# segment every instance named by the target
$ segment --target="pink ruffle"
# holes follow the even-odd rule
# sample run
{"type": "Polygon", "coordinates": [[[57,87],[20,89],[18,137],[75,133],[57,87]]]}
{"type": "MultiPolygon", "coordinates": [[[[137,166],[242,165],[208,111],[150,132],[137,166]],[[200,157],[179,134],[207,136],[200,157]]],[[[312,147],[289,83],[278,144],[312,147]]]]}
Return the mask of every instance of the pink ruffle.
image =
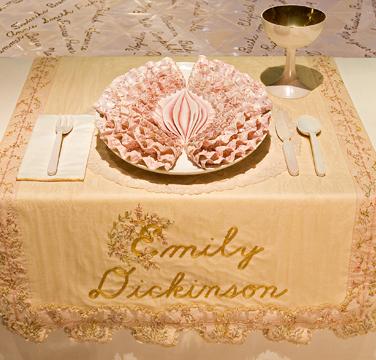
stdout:
{"type": "Polygon", "coordinates": [[[228,164],[251,153],[268,133],[272,104],[262,84],[254,80],[247,74],[241,73],[232,66],[217,60],[209,60],[201,55],[194,66],[187,85],[182,74],[174,61],[169,58],[156,62],[149,62],[145,65],[116,78],[104,92],[94,108],[103,116],[97,123],[101,139],[122,158],[132,163],[144,165],[153,170],[158,169],[171,170],[184,148],[191,162],[204,169],[228,164]]]}
{"type": "Polygon", "coordinates": [[[203,131],[191,140],[187,147],[188,157],[198,166],[204,168],[213,167],[230,163],[247,155],[254,150],[269,132],[270,112],[272,105],[262,84],[254,80],[247,74],[241,73],[232,66],[217,60],[210,61],[205,56],[200,56],[193,69],[187,86],[194,92],[210,102],[216,113],[216,119],[213,123],[209,123],[203,131]]]}
{"type": "Polygon", "coordinates": [[[231,163],[240,158],[244,157],[254,150],[267,134],[270,120],[270,112],[265,114],[246,118],[244,114],[240,113],[236,115],[235,121],[227,127],[221,132],[217,132],[211,136],[204,137],[200,140],[193,140],[187,147],[188,156],[198,167],[207,168],[231,163]]]}
{"type": "Polygon", "coordinates": [[[102,116],[97,125],[101,138],[107,146],[122,158],[134,164],[142,164],[153,170],[161,168],[167,170],[171,169],[180,155],[182,146],[178,137],[159,128],[153,116],[153,112],[159,100],[181,89],[185,86],[184,78],[175,62],[168,57],[158,62],[149,62],[139,68],[131,70],[124,75],[117,77],[105,91],[95,105],[96,109],[102,116]]]}

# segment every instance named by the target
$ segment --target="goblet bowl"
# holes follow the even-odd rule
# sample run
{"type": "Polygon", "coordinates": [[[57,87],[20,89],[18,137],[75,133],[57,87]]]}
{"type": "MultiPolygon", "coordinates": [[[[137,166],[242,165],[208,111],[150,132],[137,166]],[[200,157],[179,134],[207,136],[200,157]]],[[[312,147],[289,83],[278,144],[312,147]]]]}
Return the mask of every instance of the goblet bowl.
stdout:
{"type": "Polygon", "coordinates": [[[313,42],[320,34],[324,26],[325,14],[319,10],[305,6],[295,5],[282,5],[265,10],[262,15],[263,26],[265,31],[271,40],[279,46],[286,48],[295,48],[295,49],[306,46],[313,42]]]}
{"type": "Polygon", "coordinates": [[[297,75],[295,61],[296,49],[311,44],[320,34],[323,28],[326,17],[322,11],[307,6],[297,5],[282,5],[266,9],[261,16],[264,29],[269,38],[279,46],[286,48],[286,63],[282,75],[272,83],[267,84],[269,92],[276,96],[286,98],[297,98],[305,96],[310,92],[311,87],[307,86],[301,82],[297,75]]]}

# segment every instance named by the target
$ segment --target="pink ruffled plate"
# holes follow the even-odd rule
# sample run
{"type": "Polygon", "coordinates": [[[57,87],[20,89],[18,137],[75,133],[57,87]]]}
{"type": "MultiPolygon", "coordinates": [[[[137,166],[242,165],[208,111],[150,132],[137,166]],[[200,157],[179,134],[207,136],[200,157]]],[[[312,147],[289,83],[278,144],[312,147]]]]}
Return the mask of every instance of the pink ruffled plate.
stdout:
{"type": "Polygon", "coordinates": [[[150,62],[115,79],[102,95],[95,106],[101,117],[97,124],[101,138],[113,152],[127,162],[144,170],[171,175],[196,175],[220,170],[233,165],[244,159],[256,150],[268,135],[272,104],[262,84],[254,80],[247,74],[241,73],[232,66],[217,60],[209,60],[200,55],[198,62],[181,62],[175,63],[172,59],[166,58],[156,63],[150,62]]]}

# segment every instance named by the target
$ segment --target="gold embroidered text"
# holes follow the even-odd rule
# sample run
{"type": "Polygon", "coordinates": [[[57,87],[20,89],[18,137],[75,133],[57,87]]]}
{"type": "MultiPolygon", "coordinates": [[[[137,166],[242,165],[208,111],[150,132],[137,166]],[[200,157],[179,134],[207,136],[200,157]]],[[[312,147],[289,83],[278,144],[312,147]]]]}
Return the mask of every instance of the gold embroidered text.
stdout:
{"type": "MultiPolygon", "coordinates": [[[[174,244],[169,246],[162,250],[158,250],[154,248],[148,248],[148,253],[154,256],[158,255],[162,258],[167,256],[171,258],[175,256],[181,258],[187,255],[193,258],[206,257],[213,257],[217,255],[225,257],[231,257],[237,255],[241,257],[241,260],[238,264],[238,269],[242,270],[246,268],[254,256],[264,250],[264,248],[257,245],[249,248],[245,246],[241,246],[230,249],[229,246],[236,236],[238,232],[238,228],[234,226],[229,229],[221,245],[217,245],[209,244],[200,249],[196,246],[191,244],[186,245],[180,244],[174,244]]],[[[140,236],[132,241],[131,250],[137,257],[141,253],[137,246],[142,242],[150,244],[153,240],[153,238],[149,236],[144,235],[149,233],[146,231],[140,233],[140,236]]]]}
{"type": "Polygon", "coordinates": [[[196,279],[189,283],[185,282],[186,273],[182,272],[177,273],[168,286],[164,287],[158,284],[152,285],[146,285],[142,282],[139,284],[130,284],[130,277],[136,270],[135,266],[127,270],[121,267],[115,267],[105,272],[97,288],[90,291],[88,296],[92,299],[96,299],[99,296],[109,299],[115,298],[124,293],[128,299],[134,298],[141,299],[146,297],[157,298],[185,298],[196,299],[200,297],[208,298],[212,296],[219,298],[229,298],[242,297],[246,299],[256,297],[263,298],[267,296],[271,298],[279,298],[288,292],[288,289],[279,290],[275,285],[249,283],[243,286],[233,284],[225,286],[216,284],[197,284],[196,279]],[[119,289],[113,290],[103,290],[107,278],[112,275],[115,279],[121,279],[119,289]]]}

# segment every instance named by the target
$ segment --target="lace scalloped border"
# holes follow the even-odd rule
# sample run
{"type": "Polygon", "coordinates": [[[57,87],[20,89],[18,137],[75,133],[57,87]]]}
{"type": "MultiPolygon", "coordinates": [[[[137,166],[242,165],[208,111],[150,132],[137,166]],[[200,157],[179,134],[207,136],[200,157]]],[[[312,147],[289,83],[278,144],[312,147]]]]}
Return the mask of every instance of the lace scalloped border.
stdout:
{"type": "Polygon", "coordinates": [[[39,342],[45,340],[50,332],[59,328],[64,328],[69,337],[78,341],[109,341],[114,331],[123,328],[130,329],[135,338],[140,341],[168,346],[176,344],[181,331],[188,329],[196,330],[207,341],[241,344],[251,331],[260,330],[268,339],[276,341],[286,340],[295,343],[304,344],[309,342],[314,329],[330,329],[338,336],[343,338],[363,334],[376,329],[376,264],[375,213],[376,155],[357,115],[334,63],[331,59],[320,57],[314,59],[314,64],[324,75],[325,80],[321,90],[329,104],[332,119],[359,194],[359,201],[353,241],[347,297],[339,306],[327,305],[293,309],[269,306],[223,310],[201,306],[174,306],[158,311],[145,307],[113,306],[91,307],[59,306],[55,305],[33,306],[29,294],[26,272],[23,266],[22,242],[17,223],[17,215],[11,207],[15,197],[15,179],[21,156],[37,113],[41,111],[58,61],[54,59],[36,59],[17,105],[7,132],[7,141],[0,144],[0,187],[2,198],[0,205],[0,313],[7,328],[31,341],[39,342]]]}

